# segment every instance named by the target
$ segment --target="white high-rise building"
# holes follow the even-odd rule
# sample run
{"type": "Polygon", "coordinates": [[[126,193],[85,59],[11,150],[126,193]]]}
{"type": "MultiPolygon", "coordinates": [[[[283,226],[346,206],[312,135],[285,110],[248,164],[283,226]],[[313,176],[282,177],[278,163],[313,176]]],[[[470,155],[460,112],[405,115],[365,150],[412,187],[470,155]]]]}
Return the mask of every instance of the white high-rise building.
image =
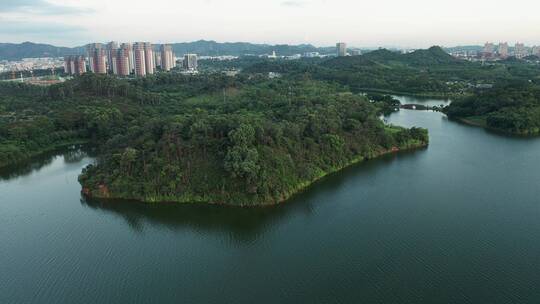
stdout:
{"type": "Polygon", "coordinates": [[[337,54],[338,57],[342,57],[347,56],[347,47],[346,43],[342,42],[336,44],[337,54]]]}
{"type": "Polygon", "coordinates": [[[197,63],[198,58],[196,54],[185,54],[184,56],[183,65],[184,69],[192,71],[196,71],[198,67],[198,61],[197,63]]]}

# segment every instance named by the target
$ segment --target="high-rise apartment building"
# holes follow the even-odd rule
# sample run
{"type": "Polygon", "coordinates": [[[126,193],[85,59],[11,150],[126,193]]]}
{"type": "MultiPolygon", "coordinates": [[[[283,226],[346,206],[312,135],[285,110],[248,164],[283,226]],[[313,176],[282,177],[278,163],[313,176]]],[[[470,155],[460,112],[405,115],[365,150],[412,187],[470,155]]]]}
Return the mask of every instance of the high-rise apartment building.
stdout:
{"type": "Polygon", "coordinates": [[[509,55],[509,48],[508,43],[501,43],[503,42],[499,43],[498,52],[499,57],[503,59],[507,58],[509,55]]]}
{"type": "Polygon", "coordinates": [[[91,43],[93,44],[88,44],[86,47],[87,55],[89,66],[89,70],[92,72],[94,72],[95,63],[94,62],[94,54],[95,49],[103,48],[101,47],[103,46],[99,43],[91,43]]]}
{"type": "Polygon", "coordinates": [[[113,73],[111,74],[118,75],[118,67],[119,63],[118,62],[118,49],[114,49],[110,50],[107,50],[108,54],[108,58],[110,58],[110,60],[108,63],[108,70],[113,73]]]}
{"type": "Polygon", "coordinates": [[[162,65],[162,55],[161,51],[156,51],[158,50],[154,51],[154,60],[156,68],[156,70],[158,66],[161,67],[162,65]]]}
{"type": "Polygon", "coordinates": [[[540,46],[534,46],[532,49],[532,55],[539,56],[540,58],[540,46]]]}
{"type": "Polygon", "coordinates": [[[107,74],[107,53],[102,44],[96,43],[88,46],[88,55],[90,66],[91,71],[97,74],[107,74]]]}
{"type": "Polygon", "coordinates": [[[135,62],[133,48],[131,44],[132,43],[122,43],[120,47],[123,50],[127,53],[128,53],[129,66],[128,68],[130,73],[134,72],[135,66],[135,62]]]}
{"type": "Polygon", "coordinates": [[[196,54],[185,54],[184,57],[183,64],[183,68],[187,70],[194,71],[196,71],[198,67],[198,58],[196,54]]]}
{"type": "Polygon", "coordinates": [[[86,60],[84,56],[68,56],[64,57],[64,69],[66,74],[71,75],[81,75],[85,73],[86,73],[86,60]]]}
{"type": "Polygon", "coordinates": [[[494,44],[490,42],[486,42],[483,49],[483,56],[484,58],[488,58],[493,57],[495,49],[495,45],[494,44]]]}
{"type": "Polygon", "coordinates": [[[117,74],[116,67],[117,67],[117,63],[115,61],[119,46],[118,42],[112,41],[107,44],[106,52],[107,50],[107,65],[108,71],[114,73],[112,74],[117,74]]]}
{"type": "Polygon", "coordinates": [[[337,54],[338,57],[342,57],[347,56],[347,47],[346,43],[342,42],[336,44],[337,54]]]}
{"type": "Polygon", "coordinates": [[[527,56],[527,51],[526,53],[525,45],[522,43],[516,43],[515,45],[514,52],[514,56],[517,58],[523,58],[527,56]]]}
{"type": "Polygon", "coordinates": [[[129,59],[131,52],[131,50],[127,48],[121,48],[117,51],[116,58],[116,70],[118,75],[122,76],[126,76],[130,75],[131,70],[130,69],[130,64],[129,59]]]}
{"type": "Polygon", "coordinates": [[[138,76],[145,76],[146,74],[146,69],[145,48],[145,44],[141,42],[139,42],[134,44],[133,50],[134,56],[135,70],[135,74],[138,76]]]}
{"type": "Polygon", "coordinates": [[[65,56],[64,59],[64,70],[65,74],[72,75],[73,75],[74,66],[72,64],[72,56],[65,56]]]}
{"type": "Polygon", "coordinates": [[[151,43],[147,42],[148,43],[144,43],[145,62],[146,68],[146,74],[154,74],[155,68],[155,59],[153,53],[153,48],[151,43]]]}
{"type": "Polygon", "coordinates": [[[160,65],[163,71],[170,71],[175,65],[175,60],[173,50],[171,45],[161,45],[161,63],[160,65]]]}

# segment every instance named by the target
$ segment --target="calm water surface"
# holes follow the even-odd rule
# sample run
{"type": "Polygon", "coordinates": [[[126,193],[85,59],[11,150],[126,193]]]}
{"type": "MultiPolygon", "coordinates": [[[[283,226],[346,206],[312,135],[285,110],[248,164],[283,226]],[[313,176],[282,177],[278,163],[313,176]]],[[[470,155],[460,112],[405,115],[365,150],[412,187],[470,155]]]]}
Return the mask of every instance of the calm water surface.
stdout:
{"type": "Polygon", "coordinates": [[[76,152],[47,157],[27,166],[0,173],[0,303],[416,303],[540,303],[540,140],[506,137],[448,121],[441,113],[404,110],[388,118],[394,124],[430,128],[431,144],[428,149],[385,157],[349,168],[320,182],[285,205],[270,208],[242,209],[207,206],[151,206],[132,203],[102,203],[81,200],[77,175],[92,159],[76,152]]]}

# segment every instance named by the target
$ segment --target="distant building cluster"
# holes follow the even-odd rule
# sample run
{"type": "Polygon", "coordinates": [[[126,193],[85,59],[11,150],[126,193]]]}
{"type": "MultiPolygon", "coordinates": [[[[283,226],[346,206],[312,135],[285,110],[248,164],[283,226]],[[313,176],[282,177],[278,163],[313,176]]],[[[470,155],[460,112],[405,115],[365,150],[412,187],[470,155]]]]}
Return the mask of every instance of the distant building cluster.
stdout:
{"type": "Polygon", "coordinates": [[[338,57],[353,56],[357,56],[361,55],[361,51],[357,49],[351,49],[349,53],[348,51],[347,44],[344,42],[340,42],[336,44],[336,54],[338,57]]]}
{"type": "Polygon", "coordinates": [[[87,69],[86,68],[86,60],[84,56],[68,56],[64,58],[65,62],[65,73],[71,75],[80,75],[86,73],[87,69]]]}
{"type": "MultiPolygon", "coordinates": [[[[84,73],[88,70],[97,74],[112,74],[122,76],[131,76],[129,75],[144,76],[154,74],[159,69],[163,71],[169,71],[176,67],[176,58],[172,46],[165,44],[161,45],[157,48],[149,42],[123,43],[111,42],[105,45],[101,43],[93,43],[86,46],[87,56],[66,56],[64,59],[64,68],[66,73],[70,75],[80,75],[84,73]]],[[[185,58],[188,62],[184,62],[184,67],[192,71],[197,69],[197,55],[193,54],[187,54],[185,58]]]]}
{"type": "Polygon", "coordinates": [[[514,46],[511,50],[507,42],[501,42],[497,45],[491,42],[487,42],[484,46],[481,56],[484,59],[492,60],[495,59],[505,59],[512,56],[519,59],[522,59],[528,56],[533,55],[540,56],[540,46],[527,47],[525,44],[517,42],[514,46]]]}
{"type": "Polygon", "coordinates": [[[22,71],[45,70],[54,70],[58,68],[62,68],[64,65],[64,61],[62,57],[56,58],[46,57],[48,58],[27,58],[20,60],[15,61],[5,60],[0,60],[0,72],[16,71],[22,71]]]}
{"type": "Polygon", "coordinates": [[[361,51],[358,49],[348,49],[346,42],[340,42],[336,44],[336,52],[332,54],[333,53],[327,54],[322,54],[319,52],[306,52],[302,54],[295,54],[286,56],[282,55],[278,55],[275,50],[271,54],[257,55],[262,58],[274,59],[297,60],[303,58],[318,58],[335,57],[356,56],[361,55],[361,51]]]}

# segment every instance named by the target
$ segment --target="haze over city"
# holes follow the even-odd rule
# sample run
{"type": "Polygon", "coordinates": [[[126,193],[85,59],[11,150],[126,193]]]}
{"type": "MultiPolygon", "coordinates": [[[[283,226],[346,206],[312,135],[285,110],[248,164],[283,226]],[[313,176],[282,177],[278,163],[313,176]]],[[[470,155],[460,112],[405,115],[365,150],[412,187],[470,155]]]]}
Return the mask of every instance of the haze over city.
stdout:
{"type": "Polygon", "coordinates": [[[536,15],[540,8],[540,2],[531,0],[515,1],[510,5],[497,5],[490,1],[435,1],[423,0],[401,1],[385,0],[373,2],[362,2],[347,0],[328,1],[324,0],[284,0],[254,1],[242,0],[220,1],[185,1],[163,0],[146,1],[68,0],[3,0],[0,4],[0,42],[16,42],[31,41],[66,46],[82,45],[92,41],[136,41],[143,40],[159,43],[210,39],[220,41],[247,41],[256,43],[285,44],[309,43],[319,46],[333,45],[337,41],[346,41],[351,45],[362,47],[389,46],[418,48],[433,45],[451,46],[455,45],[482,44],[487,41],[521,42],[532,45],[540,43],[540,20],[536,15]]]}

